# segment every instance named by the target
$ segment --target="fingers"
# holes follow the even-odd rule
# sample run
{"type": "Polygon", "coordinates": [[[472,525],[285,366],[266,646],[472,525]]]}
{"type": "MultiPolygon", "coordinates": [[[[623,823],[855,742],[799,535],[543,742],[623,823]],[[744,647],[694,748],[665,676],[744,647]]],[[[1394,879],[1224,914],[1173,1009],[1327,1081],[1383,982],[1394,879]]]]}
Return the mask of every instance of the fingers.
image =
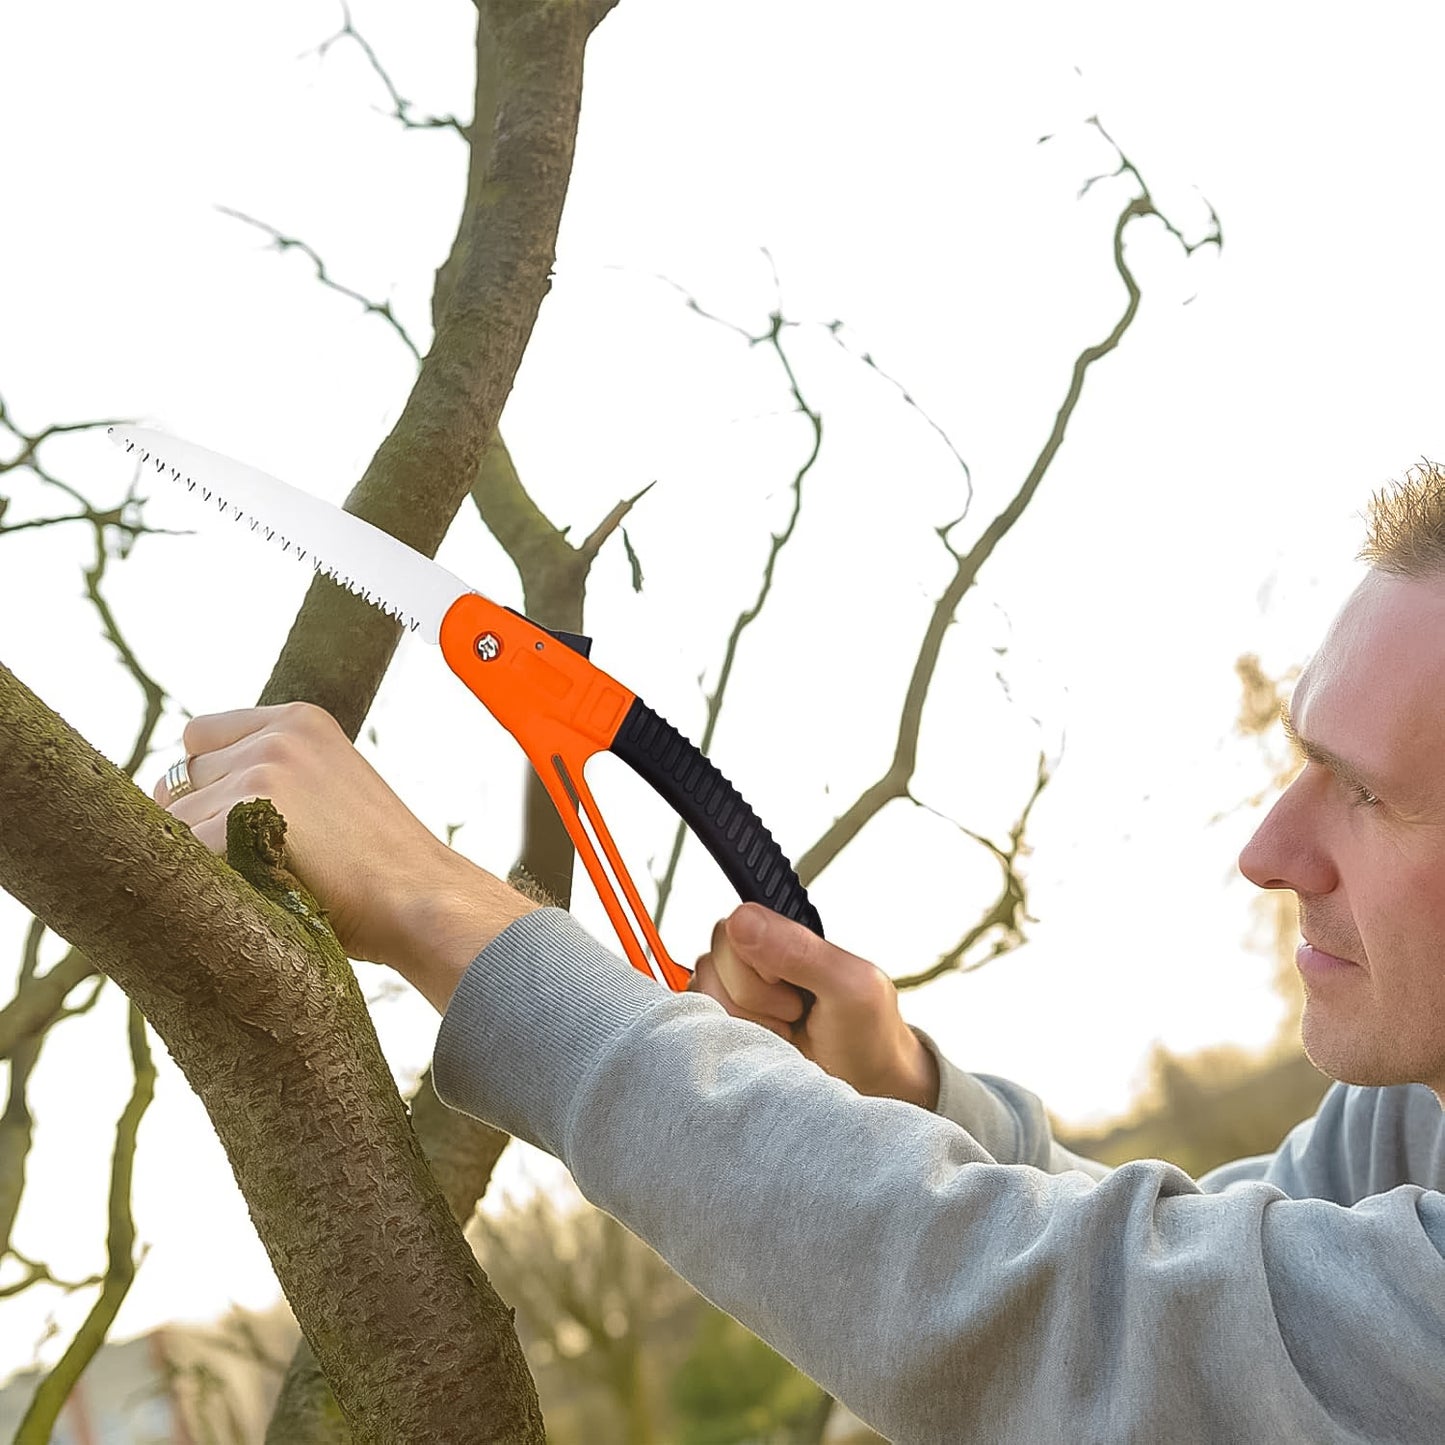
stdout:
{"type": "Polygon", "coordinates": [[[776,1015],[744,1008],[733,996],[721,979],[712,953],[698,959],[688,991],[704,994],[718,1003],[731,1015],[762,1026],[786,1040],[792,1041],[792,1025],[789,1020],[776,1015]]]}
{"type": "Polygon", "coordinates": [[[735,946],[730,931],[732,919],[720,921],[714,926],[709,954],[705,956],[709,976],[716,976],[719,985],[739,1008],[751,1015],[766,1016],[790,1023],[798,1021],[806,1010],[806,999],[791,983],[768,977],[756,966],[756,960],[745,955],[735,946]]]}
{"type": "MultiPolygon", "coordinates": [[[[210,784],[202,786],[173,800],[166,798],[164,779],[156,785],[156,801],[173,817],[187,826],[196,838],[216,854],[224,856],[227,846],[227,821],[230,810],[237,804],[260,796],[270,796],[270,792],[236,785],[223,768],[215,765],[216,754],[206,759],[214,776],[210,784]]],[[[198,766],[193,762],[191,769],[192,777],[196,775],[198,766]]]]}
{"type": "Polygon", "coordinates": [[[248,708],[194,717],[188,721],[182,736],[183,744],[188,754],[199,756],[226,748],[249,736],[265,731],[284,719],[287,726],[315,726],[323,720],[332,721],[323,709],[305,703],[290,703],[272,706],[248,708]]]}
{"type": "Polygon", "coordinates": [[[165,773],[154,784],[151,797],[216,852],[225,852],[225,817],[236,803],[258,797],[273,796],[279,772],[295,760],[298,750],[308,747],[308,739],[320,742],[326,729],[340,738],[340,729],[325,711],[308,704],[294,703],[205,715],[189,719],[182,736],[191,788],[173,797],[165,773]]]}
{"type": "MultiPolygon", "coordinates": [[[[178,798],[157,795],[157,800],[166,811],[199,833],[200,824],[219,816],[224,827],[225,816],[237,803],[272,794],[265,786],[264,777],[255,770],[242,767],[224,753],[192,761],[190,772],[195,782],[194,789],[178,798]]],[[[165,794],[164,779],[156,789],[158,795],[165,794]]]]}
{"type": "Polygon", "coordinates": [[[319,707],[297,703],[201,716],[188,722],[183,737],[193,789],[171,797],[162,780],[154,792],[158,802],[216,854],[225,851],[227,821],[236,803],[267,798],[286,821],[286,864],[320,902],[348,953],[353,958],[390,962],[411,955],[417,918],[430,918],[427,901],[453,883],[457,860],[362,757],[333,718],[319,707]]]}
{"type": "Polygon", "coordinates": [[[759,904],[744,904],[714,927],[710,952],[699,960],[700,990],[709,993],[734,1011],[754,1017],[772,1017],[790,1024],[801,1022],[813,997],[856,1010],[876,1007],[878,990],[887,980],[871,963],[834,946],[799,923],[786,919],[759,904]]]}
{"type": "Polygon", "coordinates": [[[184,776],[189,779],[190,789],[182,789],[178,797],[171,789],[171,775],[176,763],[157,779],[150,794],[161,807],[167,807],[213,782],[221,775],[221,771],[209,755],[188,753],[184,755],[184,776]]]}
{"type": "Polygon", "coordinates": [[[870,975],[878,972],[872,964],[837,947],[801,924],[777,914],[757,903],[742,904],[724,921],[728,940],[737,956],[767,982],[789,985],[817,996],[837,992],[840,983],[853,980],[866,971],[870,975]]]}
{"type": "Polygon", "coordinates": [[[714,928],[712,950],[699,961],[694,984],[739,1017],[749,1017],[791,1041],[804,1055],[863,1094],[900,1099],[930,1110],[936,1104],[939,1087],[936,1060],[902,1019],[896,989],[886,974],[872,963],[831,944],[808,929],[757,904],[744,904],[714,928]]]}
{"type": "MultiPolygon", "coordinates": [[[[742,904],[724,923],[736,974],[755,974],[760,982],[743,993],[744,1001],[755,1007],[761,1006],[762,988],[785,990],[799,1001],[798,1011],[787,1016],[798,1021],[807,1013],[809,1033],[818,1039],[835,1032],[849,1054],[878,1029],[890,1030],[898,1017],[897,992],[888,976],[871,962],[834,945],[802,925],[756,904],[742,904]]],[[[725,973],[729,989],[733,990],[732,973],[725,973]]],[[[728,957],[728,951],[715,951],[720,960],[728,957]]]]}
{"type": "Polygon", "coordinates": [[[193,835],[212,852],[223,856],[226,852],[227,834],[227,820],[224,815],[216,814],[199,823],[190,826],[193,835]]]}
{"type": "Polygon", "coordinates": [[[325,710],[306,703],[290,703],[198,716],[189,720],[181,736],[193,791],[173,800],[163,774],[152,787],[152,796],[162,807],[174,807],[236,772],[243,758],[246,762],[286,761],[296,738],[314,737],[319,741],[327,732],[341,736],[339,727],[325,710]]]}

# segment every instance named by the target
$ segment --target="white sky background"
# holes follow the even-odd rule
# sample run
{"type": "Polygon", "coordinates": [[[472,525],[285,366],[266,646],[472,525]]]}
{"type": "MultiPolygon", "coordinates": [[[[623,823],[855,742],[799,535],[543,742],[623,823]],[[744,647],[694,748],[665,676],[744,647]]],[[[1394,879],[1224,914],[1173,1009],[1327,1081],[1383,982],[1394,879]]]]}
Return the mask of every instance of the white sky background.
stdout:
{"type": "MultiPolygon", "coordinates": [[[[964,545],[1012,493],[1045,438],[1077,351],[1107,334],[1125,299],[1108,253],[1122,182],[1077,190],[1114,159],[1082,120],[1096,110],[1177,224],[1197,238],[1215,205],[1227,244],[1188,261],[1153,222],[1132,228],[1129,252],[1145,301],[1120,350],[1093,371],[1064,446],[1036,501],[959,612],[929,709],[915,790],[942,818],[896,804],[812,890],[832,937],[900,973],[932,960],[992,896],[996,873],[947,818],[1001,836],[1027,793],[1038,741],[1065,755],[1031,829],[1032,938],[1026,951],[909,999],[908,1008],[966,1066],[1020,1078],[1071,1121],[1121,1109],[1156,1038],[1174,1049],[1267,1040],[1280,1018],[1234,859],[1255,815],[1237,807],[1268,775],[1258,745],[1233,737],[1236,655],[1254,649],[1276,670],[1304,659],[1354,576],[1360,510],[1371,488],[1422,454],[1445,454],[1440,351],[1438,16],[1421,7],[1278,6],[1016,5],[746,3],[718,8],[625,0],[592,40],[578,154],[552,288],[503,424],[522,476],[549,514],[585,533],[619,496],[659,483],[628,523],[647,582],[636,598],[620,544],[604,550],[588,598],[595,659],[695,735],[729,622],[746,602],[808,440],[771,355],[688,313],[664,275],[737,324],[761,331],[775,302],[771,250],[804,393],[824,413],[825,443],[768,615],[747,639],[714,755],[795,857],[885,764],[915,640],[950,568],[932,529],[963,509],[959,469],[925,422],[818,325],[841,317],[851,344],[903,382],[969,461],[977,490],[964,545]],[[992,679],[1001,643],[1014,705],[992,679]]],[[[146,1],[124,7],[61,3],[0,11],[0,391],[20,426],[125,415],[233,453],[339,501],[400,412],[414,367],[394,335],[214,206],[247,211],[318,247],[338,280],[392,304],[424,347],[431,279],[451,240],[466,160],[454,135],[402,131],[355,46],[300,59],[340,23],[331,3],[227,7],[146,1]]],[[[217,531],[141,543],[107,588],[126,635],[157,679],[194,713],[251,704],[265,679],[310,574],[217,531]]],[[[204,1113],[166,1059],[143,1135],[135,1207],[147,1256],[116,1332],[267,1299],[274,1287],[204,1113]]],[[[121,998],[111,989],[99,1008],[56,1032],[31,1083],[38,1135],[16,1243],[72,1276],[103,1267],[104,1189],[115,1118],[129,1089],[121,998]]],[[[465,821],[457,846],[498,869],[511,859],[521,757],[423,643],[406,643],[374,709],[380,769],[434,829],[465,821]]],[[[113,759],[126,756],[140,710],[81,593],[91,533],[74,525],[0,541],[0,658],[113,759]]],[[[469,114],[471,6],[433,0],[400,8],[359,2],[355,18],[418,109],[469,114]]],[[[0,1374],[30,1361],[51,1308],[67,1333],[87,1304],[33,1290],[0,1309],[0,1374]]],[[[502,602],[520,601],[514,574],[473,516],[462,516],[440,558],[502,602]]],[[[130,474],[98,436],[54,445],[47,462],[99,503],[121,497],[130,474]]],[[[378,1009],[384,1041],[400,1075],[425,1064],[435,1018],[406,999],[378,1009]]],[[[663,931],[689,961],[725,900],[699,866],[663,931]]],[[[625,791],[607,810],[638,873],[669,844],[656,812],[625,791]]],[[[69,510],[65,501],[10,473],[11,521],[69,510]]],[[[157,495],[151,525],[192,526],[189,504],[157,495]]],[[[175,755],[180,713],[165,723],[146,786],[175,755]]],[[[0,897],[0,923],[19,955],[21,910],[0,897]]]]}

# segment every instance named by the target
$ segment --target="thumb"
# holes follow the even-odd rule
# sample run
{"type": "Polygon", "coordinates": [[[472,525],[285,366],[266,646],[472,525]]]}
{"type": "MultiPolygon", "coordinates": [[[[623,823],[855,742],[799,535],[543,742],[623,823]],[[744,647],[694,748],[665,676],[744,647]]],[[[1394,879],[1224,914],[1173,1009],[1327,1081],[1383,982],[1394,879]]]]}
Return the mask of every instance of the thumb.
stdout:
{"type": "Polygon", "coordinates": [[[733,911],[724,924],[729,942],[739,957],[767,982],[783,982],[815,994],[849,964],[856,966],[859,960],[816,934],[802,924],[782,916],[760,904],[746,902],[733,911]]]}

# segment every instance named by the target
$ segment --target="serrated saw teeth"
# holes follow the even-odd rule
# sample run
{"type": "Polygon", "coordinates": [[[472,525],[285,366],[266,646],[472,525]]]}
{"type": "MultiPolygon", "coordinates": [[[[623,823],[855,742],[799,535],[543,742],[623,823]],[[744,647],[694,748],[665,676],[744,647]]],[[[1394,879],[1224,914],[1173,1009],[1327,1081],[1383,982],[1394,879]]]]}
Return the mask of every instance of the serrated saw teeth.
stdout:
{"type": "Polygon", "coordinates": [[[343,574],[332,565],[313,558],[313,570],[320,573],[401,624],[407,631],[414,632],[418,630],[421,621],[406,614],[404,610],[379,597],[349,576],[343,574]]]}
{"type": "Polygon", "coordinates": [[[110,425],[107,435],[126,453],[205,503],[214,501],[219,513],[247,523],[248,530],[281,545],[283,553],[302,563],[311,559],[314,575],[325,575],[410,631],[435,644],[439,641],[440,622],[455,598],[475,590],[383,530],[242,463],[173,438],[110,425]],[[334,532],[335,547],[350,555],[336,565],[312,550],[334,532]],[[379,587],[391,594],[416,592],[407,606],[393,604],[379,587]],[[274,503],[275,520],[267,521],[268,507],[262,503],[274,503]],[[366,586],[355,578],[367,577],[366,586]]]}
{"type": "MultiPolygon", "coordinates": [[[[313,555],[313,572],[325,576],[398,622],[408,631],[415,632],[420,628],[420,621],[366,589],[351,578],[341,575],[338,569],[313,555]]],[[[169,474],[170,479],[193,494],[199,485],[196,479],[184,474],[179,468],[157,457],[131,439],[123,438],[120,443],[127,454],[136,454],[139,464],[150,462],[158,474],[169,474]]],[[[236,522],[248,521],[252,532],[263,530],[267,541],[278,540],[277,529],[266,525],[261,519],[249,515],[237,507],[233,507],[236,522]]],[[[219,511],[223,514],[231,504],[211,488],[201,487],[201,499],[207,503],[215,496],[219,511]]],[[[296,547],[295,560],[301,563],[308,554],[307,549],[296,547]]],[[[294,544],[290,539],[281,537],[282,552],[289,552],[294,544]]]]}

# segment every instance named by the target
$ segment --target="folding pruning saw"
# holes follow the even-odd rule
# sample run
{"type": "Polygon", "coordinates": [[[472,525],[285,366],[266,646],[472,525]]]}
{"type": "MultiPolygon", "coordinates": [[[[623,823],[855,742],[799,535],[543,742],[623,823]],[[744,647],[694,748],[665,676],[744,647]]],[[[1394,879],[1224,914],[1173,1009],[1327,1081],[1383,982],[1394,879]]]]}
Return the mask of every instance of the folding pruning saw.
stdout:
{"type": "Polygon", "coordinates": [[[632,965],[678,991],[686,988],[692,974],[669,957],[585,780],[585,763],[598,752],[611,751],[653,787],[701,841],[743,901],[757,901],[821,934],[821,921],[794,869],[751,807],[706,756],[639,697],[588,660],[589,639],[548,630],[510,608],[498,605],[422,554],[372,524],[244,464],[153,430],[112,425],[108,435],[138,461],[304,561],[396,619],[407,631],[439,646],[450,669],[520,744],[554,803],[632,965]]]}

